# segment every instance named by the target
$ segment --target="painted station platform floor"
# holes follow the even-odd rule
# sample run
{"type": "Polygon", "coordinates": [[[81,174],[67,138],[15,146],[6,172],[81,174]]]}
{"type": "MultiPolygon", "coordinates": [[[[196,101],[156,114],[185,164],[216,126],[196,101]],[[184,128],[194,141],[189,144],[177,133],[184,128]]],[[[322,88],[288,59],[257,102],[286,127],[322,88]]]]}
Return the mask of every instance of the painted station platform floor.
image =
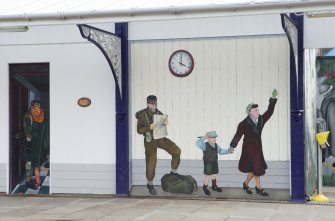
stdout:
{"type": "MultiPolygon", "coordinates": [[[[28,188],[25,185],[25,179],[24,175],[23,178],[22,176],[19,182],[16,186],[13,191],[13,194],[17,194],[21,195],[26,194],[49,194],[49,186],[50,176],[45,173],[41,172],[40,176],[42,184],[42,186],[36,190],[28,188]]],[[[33,175],[32,180],[35,180],[35,178],[33,175]]]]}
{"type": "Polygon", "coordinates": [[[148,191],[146,186],[132,186],[130,193],[131,196],[148,197],[168,197],[187,198],[191,199],[195,198],[220,199],[242,199],[255,200],[274,201],[272,200],[279,201],[290,201],[290,193],[288,189],[265,189],[269,194],[269,196],[263,196],[256,194],[255,190],[251,188],[254,194],[247,194],[242,188],[228,187],[223,187],[223,192],[216,192],[210,189],[211,195],[209,196],[205,195],[201,186],[198,187],[197,191],[191,194],[177,194],[166,192],[162,190],[161,186],[155,186],[157,193],[156,195],[151,195],[148,191]]]}
{"type": "MultiPolygon", "coordinates": [[[[189,199],[220,200],[240,200],[266,202],[290,202],[290,191],[287,189],[265,189],[269,194],[269,196],[263,196],[256,194],[255,190],[251,188],[254,194],[247,194],[242,188],[228,187],[223,187],[223,192],[219,193],[211,190],[211,195],[209,196],[205,195],[202,189],[202,187],[198,187],[197,191],[191,194],[175,194],[163,191],[161,186],[154,186],[158,193],[155,195],[151,195],[147,190],[146,186],[137,186],[133,186],[130,191],[130,197],[141,197],[156,198],[154,197],[163,198],[180,198],[189,199]]],[[[322,194],[329,199],[329,203],[335,203],[335,187],[322,187],[322,194]]],[[[319,203],[318,201],[314,203],[319,203]]]]}
{"type": "MultiPolygon", "coordinates": [[[[232,187],[223,187],[223,192],[219,193],[214,191],[210,189],[211,195],[209,196],[205,195],[202,189],[202,185],[198,187],[197,191],[191,194],[176,194],[162,191],[162,187],[158,185],[154,186],[157,191],[157,195],[151,195],[148,191],[146,186],[137,185],[131,187],[129,195],[130,197],[169,198],[193,199],[224,200],[238,200],[265,201],[283,201],[290,202],[290,193],[288,189],[265,189],[269,194],[269,196],[262,196],[256,193],[256,192],[252,187],[253,194],[247,194],[242,188],[232,187]]],[[[49,183],[50,179],[49,175],[41,173],[42,187],[36,190],[30,189],[25,186],[25,181],[24,176],[15,188],[12,194],[17,195],[30,195],[39,194],[49,196],[49,183]]],[[[335,203],[335,187],[322,187],[322,194],[329,199],[329,203],[335,203]]],[[[32,179],[36,179],[33,176],[32,179]]]]}

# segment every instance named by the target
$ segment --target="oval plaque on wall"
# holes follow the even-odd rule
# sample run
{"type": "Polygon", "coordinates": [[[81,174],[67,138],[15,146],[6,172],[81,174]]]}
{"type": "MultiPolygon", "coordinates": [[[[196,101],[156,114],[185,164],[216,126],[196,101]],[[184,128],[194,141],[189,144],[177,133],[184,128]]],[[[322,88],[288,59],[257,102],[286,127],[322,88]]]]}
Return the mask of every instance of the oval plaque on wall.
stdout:
{"type": "Polygon", "coordinates": [[[91,100],[90,99],[86,97],[81,97],[83,98],[79,98],[78,101],[78,105],[82,107],[87,107],[91,105],[91,100]]]}

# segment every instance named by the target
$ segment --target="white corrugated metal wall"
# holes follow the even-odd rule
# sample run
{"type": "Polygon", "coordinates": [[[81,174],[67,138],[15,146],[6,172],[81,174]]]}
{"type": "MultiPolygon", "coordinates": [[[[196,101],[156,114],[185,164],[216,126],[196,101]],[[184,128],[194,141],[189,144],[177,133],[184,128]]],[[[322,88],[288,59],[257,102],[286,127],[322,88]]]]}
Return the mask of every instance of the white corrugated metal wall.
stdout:
{"type": "MultiPolygon", "coordinates": [[[[265,111],[273,88],[279,88],[279,99],[273,116],[263,131],[263,142],[265,158],[270,161],[290,161],[289,140],[289,51],[288,42],[285,35],[268,35],[264,36],[253,36],[222,38],[176,39],[165,40],[131,41],[131,48],[131,119],[132,159],[144,159],[143,136],[136,134],[136,120],[133,113],[146,106],[145,100],[147,95],[154,94],[158,96],[158,109],[169,115],[168,137],[172,139],[182,150],[181,160],[202,160],[202,152],[195,147],[196,136],[202,135],[209,130],[216,130],[219,135],[217,141],[223,147],[228,147],[239,122],[246,117],[245,110],[246,105],[251,102],[259,103],[261,112],[265,111]],[[169,71],[167,63],[172,52],[179,49],[185,49],[192,53],[195,61],[195,66],[193,71],[188,77],[180,78],[173,76],[169,71]]],[[[220,157],[225,160],[238,160],[242,149],[238,147],[233,155],[220,157]]],[[[169,155],[163,151],[158,151],[158,159],[170,159],[169,155]]]]}
{"type": "MultiPolygon", "coordinates": [[[[183,174],[191,174],[202,186],[203,178],[202,151],[197,148],[195,144],[197,137],[210,130],[216,130],[219,135],[217,142],[222,148],[227,148],[236,130],[238,123],[246,117],[245,108],[248,103],[257,102],[260,106],[261,112],[265,112],[273,88],[278,88],[280,93],[276,109],[273,116],[263,130],[263,151],[269,168],[263,182],[268,188],[289,188],[290,135],[289,118],[289,48],[286,35],[270,35],[227,37],[131,41],[131,55],[131,112],[130,116],[131,128],[132,174],[132,185],[142,185],[146,183],[145,174],[143,136],[137,134],[135,112],[146,106],[146,95],[155,94],[158,98],[158,108],[169,116],[168,135],[182,150],[180,167],[178,171],[183,174]],[[168,60],[172,52],[179,49],[185,49],[192,53],[195,60],[195,66],[193,72],[185,78],[178,78],[171,74],[168,68],[168,60]]],[[[234,154],[219,157],[220,172],[217,180],[223,180],[222,186],[229,187],[239,187],[244,175],[238,171],[237,163],[241,153],[242,139],[234,154]]],[[[161,176],[170,170],[170,162],[171,156],[162,150],[158,150],[158,159],[154,184],[158,185],[161,176]]]]}

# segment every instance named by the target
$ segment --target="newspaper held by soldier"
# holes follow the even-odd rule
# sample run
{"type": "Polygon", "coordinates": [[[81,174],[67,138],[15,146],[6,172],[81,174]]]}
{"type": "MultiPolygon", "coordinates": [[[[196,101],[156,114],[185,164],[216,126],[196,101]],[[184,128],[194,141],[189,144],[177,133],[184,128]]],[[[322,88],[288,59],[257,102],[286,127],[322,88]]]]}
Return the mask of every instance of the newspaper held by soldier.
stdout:
{"type": "Polygon", "coordinates": [[[154,139],[158,139],[166,137],[168,135],[167,128],[168,120],[167,122],[168,115],[157,115],[155,114],[153,119],[154,123],[158,123],[158,126],[154,128],[153,133],[153,137],[154,139]]]}

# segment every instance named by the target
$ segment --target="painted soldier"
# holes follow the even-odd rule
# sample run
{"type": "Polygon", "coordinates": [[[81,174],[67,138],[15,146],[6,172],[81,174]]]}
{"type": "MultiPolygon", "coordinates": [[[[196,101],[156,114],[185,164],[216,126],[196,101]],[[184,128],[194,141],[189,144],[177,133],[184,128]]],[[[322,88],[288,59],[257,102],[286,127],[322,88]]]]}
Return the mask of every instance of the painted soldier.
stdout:
{"type": "Polygon", "coordinates": [[[163,124],[167,124],[167,118],[163,121],[159,122],[154,122],[154,115],[163,115],[163,113],[157,109],[157,97],[153,95],[149,95],[147,98],[147,108],[136,113],[137,123],[137,132],[144,136],[145,157],[146,163],[146,169],[147,187],[150,194],[155,195],[156,191],[153,185],[153,181],[155,174],[156,165],[157,159],[157,148],[160,148],[166,151],[172,156],[171,165],[171,174],[177,174],[177,170],[180,162],[180,157],[181,151],[179,147],[173,142],[169,139],[165,137],[158,139],[154,139],[153,134],[153,130],[158,126],[163,124]]]}

